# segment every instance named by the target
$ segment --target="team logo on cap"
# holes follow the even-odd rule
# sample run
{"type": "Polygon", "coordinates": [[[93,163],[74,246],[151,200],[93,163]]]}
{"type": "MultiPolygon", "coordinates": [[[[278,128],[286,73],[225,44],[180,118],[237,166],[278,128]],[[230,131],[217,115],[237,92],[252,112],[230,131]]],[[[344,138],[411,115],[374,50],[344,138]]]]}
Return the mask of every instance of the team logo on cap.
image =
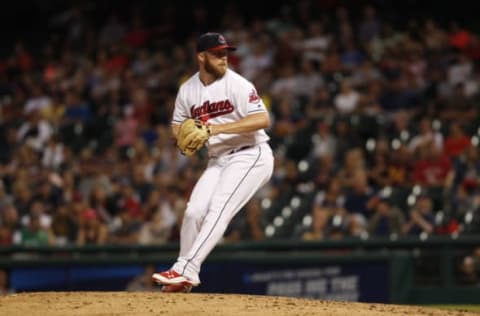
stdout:
{"type": "Polygon", "coordinates": [[[219,43],[224,44],[226,44],[226,42],[225,38],[221,35],[219,35],[218,39],[219,43]]]}

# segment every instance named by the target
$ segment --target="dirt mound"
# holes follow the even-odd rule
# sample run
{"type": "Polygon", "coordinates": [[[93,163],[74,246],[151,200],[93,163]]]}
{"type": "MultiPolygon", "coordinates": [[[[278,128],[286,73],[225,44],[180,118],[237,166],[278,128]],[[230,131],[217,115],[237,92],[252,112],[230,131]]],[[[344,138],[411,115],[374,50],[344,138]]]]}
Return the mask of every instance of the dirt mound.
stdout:
{"type": "Polygon", "coordinates": [[[279,316],[286,315],[319,315],[340,316],[356,314],[354,316],[407,315],[411,316],[416,315],[441,316],[480,315],[474,313],[410,306],[325,301],[282,297],[242,295],[208,294],[191,293],[187,294],[169,294],[154,292],[42,292],[40,293],[30,293],[14,294],[0,297],[0,315],[7,315],[11,316],[44,315],[50,316],[61,315],[167,315],[171,316],[178,315],[217,315],[221,316],[236,315],[258,316],[271,315],[279,316]]]}

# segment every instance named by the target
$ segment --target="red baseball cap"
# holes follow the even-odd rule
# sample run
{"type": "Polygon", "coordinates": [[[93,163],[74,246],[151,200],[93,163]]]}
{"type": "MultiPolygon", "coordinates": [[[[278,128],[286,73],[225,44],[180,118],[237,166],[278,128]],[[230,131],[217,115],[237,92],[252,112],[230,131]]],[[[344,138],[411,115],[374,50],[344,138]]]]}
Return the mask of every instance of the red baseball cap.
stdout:
{"type": "Polygon", "coordinates": [[[236,47],[229,45],[226,41],[225,37],[219,33],[215,33],[209,32],[202,35],[198,38],[196,48],[197,52],[202,52],[207,50],[211,50],[226,49],[230,51],[232,51],[236,50],[236,47]]]}

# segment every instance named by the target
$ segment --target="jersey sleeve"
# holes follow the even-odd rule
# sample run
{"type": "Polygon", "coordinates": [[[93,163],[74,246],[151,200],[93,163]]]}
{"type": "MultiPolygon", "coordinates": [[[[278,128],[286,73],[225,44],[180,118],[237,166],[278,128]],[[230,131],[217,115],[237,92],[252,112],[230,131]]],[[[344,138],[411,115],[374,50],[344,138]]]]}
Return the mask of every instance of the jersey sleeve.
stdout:
{"type": "Polygon", "coordinates": [[[185,100],[184,94],[182,89],[180,89],[177,95],[175,102],[172,120],[172,124],[180,124],[186,119],[190,117],[187,103],[185,100]]]}
{"type": "Polygon", "coordinates": [[[268,112],[262,100],[258,94],[253,84],[248,81],[242,84],[240,89],[238,89],[236,97],[237,101],[237,105],[245,115],[249,115],[264,112],[268,112]]]}

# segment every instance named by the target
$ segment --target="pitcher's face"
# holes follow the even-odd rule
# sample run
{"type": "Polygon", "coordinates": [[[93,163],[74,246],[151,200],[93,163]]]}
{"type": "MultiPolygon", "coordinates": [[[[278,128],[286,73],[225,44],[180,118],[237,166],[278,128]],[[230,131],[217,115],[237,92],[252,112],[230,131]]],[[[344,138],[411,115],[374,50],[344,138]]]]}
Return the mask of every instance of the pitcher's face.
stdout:
{"type": "Polygon", "coordinates": [[[206,51],[205,56],[204,66],[206,71],[210,74],[216,78],[222,78],[225,73],[227,69],[228,65],[228,51],[225,49],[218,49],[220,50],[206,51]]]}

